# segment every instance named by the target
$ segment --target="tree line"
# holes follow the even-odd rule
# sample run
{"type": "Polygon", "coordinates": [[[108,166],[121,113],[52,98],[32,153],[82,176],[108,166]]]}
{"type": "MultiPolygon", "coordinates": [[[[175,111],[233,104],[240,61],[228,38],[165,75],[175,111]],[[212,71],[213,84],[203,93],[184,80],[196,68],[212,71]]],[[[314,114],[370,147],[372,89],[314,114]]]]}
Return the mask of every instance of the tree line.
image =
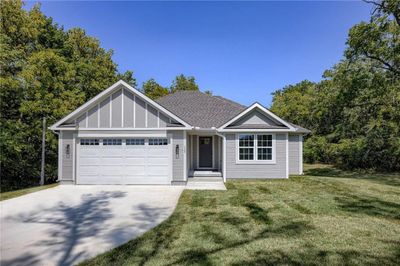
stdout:
{"type": "Polygon", "coordinates": [[[273,93],[272,111],[282,117],[313,131],[306,139],[304,145],[305,162],[317,162],[332,163],[344,168],[352,169],[357,168],[369,168],[390,171],[400,170],[400,20],[400,0],[386,0],[384,1],[365,1],[373,5],[373,10],[369,22],[362,22],[352,27],[349,31],[343,58],[331,68],[324,72],[322,81],[318,82],[303,81],[297,84],[287,86],[273,93]]]}
{"type": "MultiPolygon", "coordinates": [[[[23,9],[24,3],[20,0],[8,0],[0,2],[0,70],[0,109],[1,113],[0,122],[0,140],[1,190],[4,191],[38,184],[40,173],[42,118],[46,117],[49,125],[63,117],[112,84],[121,79],[137,88],[137,83],[132,71],[118,72],[117,65],[112,59],[113,51],[103,49],[97,39],[87,35],[83,29],[77,28],[66,30],[41,12],[40,5],[35,5],[29,12],[23,9]]],[[[184,89],[199,90],[194,77],[178,75],[169,89],[159,85],[152,79],[144,83],[141,89],[150,97],[154,99],[175,91],[184,89]]],[[[46,162],[45,169],[47,182],[55,181],[57,174],[57,137],[52,131],[46,131],[46,162]]]]}

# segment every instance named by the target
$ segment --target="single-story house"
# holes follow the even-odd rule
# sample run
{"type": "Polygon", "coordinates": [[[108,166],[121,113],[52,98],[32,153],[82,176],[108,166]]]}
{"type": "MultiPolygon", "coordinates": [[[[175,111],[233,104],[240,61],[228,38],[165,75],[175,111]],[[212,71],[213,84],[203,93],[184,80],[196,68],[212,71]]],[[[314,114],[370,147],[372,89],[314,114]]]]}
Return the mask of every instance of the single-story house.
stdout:
{"type": "Polygon", "coordinates": [[[291,174],[302,174],[302,149],[303,135],[310,131],[286,121],[256,102],[248,107],[219,96],[213,96],[197,91],[178,91],[154,101],[122,80],[113,85],[96,96],[50,127],[59,137],[58,179],[63,184],[185,184],[192,176],[218,176],[223,180],[239,178],[287,178],[291,174]]]}

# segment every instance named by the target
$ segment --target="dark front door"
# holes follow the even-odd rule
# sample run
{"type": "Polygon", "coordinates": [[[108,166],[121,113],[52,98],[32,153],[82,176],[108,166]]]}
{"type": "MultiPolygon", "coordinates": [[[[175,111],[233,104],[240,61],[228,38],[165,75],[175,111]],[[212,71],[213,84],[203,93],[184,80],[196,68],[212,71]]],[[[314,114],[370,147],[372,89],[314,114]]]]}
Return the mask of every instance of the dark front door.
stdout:
{"type": "Polygon", "coordinates": [[[212,137],[199,137],[199,168],[212,168],[212,137]]]}

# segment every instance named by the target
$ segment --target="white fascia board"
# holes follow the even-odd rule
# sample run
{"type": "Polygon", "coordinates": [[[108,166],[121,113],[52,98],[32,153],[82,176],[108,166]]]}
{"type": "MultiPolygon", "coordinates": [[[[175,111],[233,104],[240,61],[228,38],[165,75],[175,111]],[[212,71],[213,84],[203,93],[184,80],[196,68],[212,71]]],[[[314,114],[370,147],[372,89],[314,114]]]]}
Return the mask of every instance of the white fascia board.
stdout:
{"type": "Polygon", "coordinates": [[[138,90],[134,88],[124,81],[120,80],[88,101],[66,116],[48,128],[52,130],[56,130],[56,128],[69,119],[75,116],[89,107],[97,101],[103,97],[109,94],[114,90],[118,88],[119,85],[121,85],[135,94],[139,96],[156,108],[160,110],[177,121],[183,124],[187,128],[191,128],[191,126],[180,118],[163,107],[142,93],[138,90]]]}
{"type": "Polygon", "coordinates": [[[80,138],[96,137],[99,138],[136,138],[141,137],[139,138],[167,137],[167,131],[163,130],[165,131],[144,132],[130,132],[124,131],[120,132],[116,131],[111,132],[105,131],[107,132],[100,132],[102,131],[94,132],[90,131],[78,132],[77,135],[80,138]]]}
{"type": "Polygon", "coordinates": [[[227,126],[244,116],[253,110],[257,108],[259,109],[266,114],[276,120],[289,128],[290,129],[285,131],[296,131],[296,129],[288,123],[270,111],[264,107],[260,104],[256,102],[250,106],[245,110],[241,113],[217,129],[220,131],[224,129],[227,126]]]}
{"type": "Polygon", "coordinates": [[[220,132],[227,132],[231,133],[240,132],[263,132],[267,133],[272,132],[278,132],[282,133],[293,132],[293,130],[287,129],[254,129],[248,128],[250,129],[222,129],[217,131],[220,132]]]}
{"type": "Polygon", "coordinates": [[[178,131],[180,130],[185,131],[190,130],[190,129],[183,127],[179,127],[175,128],[171,127],[163,128],[80,128],[82,129],[76,128],[75,128],[55,127],[49,127],[48,129],[55,131],[57,130],[64,131],[62,130],[71,131],[78,131],[76,130],[83,131],[154,131],[163,131],[167,130],[178,131]]]}

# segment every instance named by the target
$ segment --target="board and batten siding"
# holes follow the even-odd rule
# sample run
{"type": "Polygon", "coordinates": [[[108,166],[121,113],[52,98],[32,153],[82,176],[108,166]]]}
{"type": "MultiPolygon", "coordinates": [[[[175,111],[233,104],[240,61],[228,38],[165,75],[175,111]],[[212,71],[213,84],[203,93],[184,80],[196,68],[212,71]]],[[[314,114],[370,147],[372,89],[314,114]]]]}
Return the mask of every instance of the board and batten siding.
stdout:
{"type": "Polygon", "coordinates": [[[71,183],[71,185],[74,181],[73,168],[73,162],[75,154],[74,155],[75,150],[73,145],[74,145],[73,137],[74,131],[62,131],[59,136],[60,139],[59,146],[61,159],[59,163],[61,164],[61,169],[60,173],[62,175],[58,177],[60,182],[63,183],[71,183]],[[66,150],[68,144],[70,148],[70,154],[68,155],[66,154],[66,150]]]}
{"type": "Polygon", "coordinates": [[[287,178],[287,142],[287,134],[282,134],[276,133],[276,164],[238,164],[236,161],[237,156],[236,139],[236,134],[226,134],[226,179],[243,178],[243,179],[250,178],[287,178]]]}
{"type": "Polygon", "coordinates": [[[91,129],[102,128],[111,128],[115,129],[120,128],[165,128],[170,122],[170,117],[155,108],[142,99],[126,89],[120,89],[103,99],[97,104],[75,118],[68,121],[67,124],[72,124],[75,120],[80,129],[91,128],[91,129]]]}
{"type": "Polygon", "coordinates": [[[184,138],[184,132],[182,131],[168,131],[168,133],[171,137],[172,149],[172,182],[180,182],[185,181],[184,166],[184,161],[186,158],[186,156],[184,152],[184,143],[185,145],[184,138]],[[179,157],[176,156],[176,145],[179,145],[179,157]]]}

